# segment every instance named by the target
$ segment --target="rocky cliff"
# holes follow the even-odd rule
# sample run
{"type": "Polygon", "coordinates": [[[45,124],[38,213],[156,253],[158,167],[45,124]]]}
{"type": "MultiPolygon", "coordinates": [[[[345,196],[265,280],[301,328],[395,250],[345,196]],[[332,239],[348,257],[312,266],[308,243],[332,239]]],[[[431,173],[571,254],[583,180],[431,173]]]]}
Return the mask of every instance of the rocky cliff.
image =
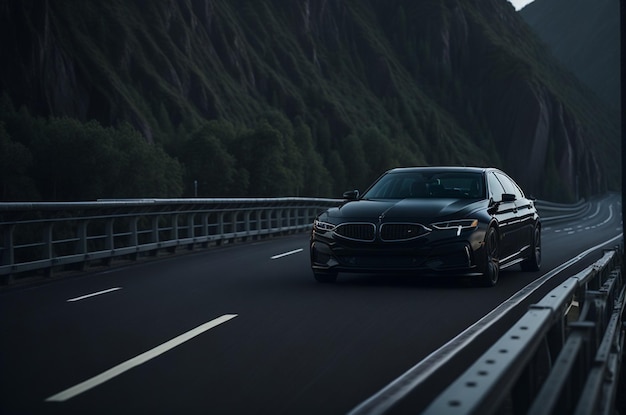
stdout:
{"type": "Polygon", "coordinates": [[[519,12],[523,18],[547,45],[550,51],[570,70],[614,110],[620,109],[620,2],[613,0],[543,0],[531,3],[519,12]]]}
{"type": "Polygon", "coordinates": [[[496,165],[507,171],[531,193],[541,198],[572,199],[619,187],[619,147],[618,118],[571,74],[561,67],[506,0],[359,0],[234,0],[106,1],[21,1],[0,3],[0,59],[5,63],[0,70],[0,90],[37,115],[95,119],[106,126],[128,121],[149,141],[172,147],[207,120],[222,119],[251,126],[267,108],[282,112],[290,122],[302,122],[311,130],[314,146],[331,178],[340,164],[348,171],[341,185],[364,185],[384,168],[412,164],[496,165]],[[369,170],[362,173],[353,160],[357,152],[369,170]]]}

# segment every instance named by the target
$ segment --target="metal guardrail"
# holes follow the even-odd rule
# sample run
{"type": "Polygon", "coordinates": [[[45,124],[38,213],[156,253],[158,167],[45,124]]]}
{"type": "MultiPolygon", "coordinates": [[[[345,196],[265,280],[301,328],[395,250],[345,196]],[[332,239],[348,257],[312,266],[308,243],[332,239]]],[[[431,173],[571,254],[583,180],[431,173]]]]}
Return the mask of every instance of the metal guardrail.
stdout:
{"type": "Polygon", "coordinates": [[[625,301],[625,288],[621,269],[622,249],[604,251],[604,256],[596,263],[568,279],[527,310],[526,314],[457,379],[433,401],[423,414],[475,414],[518,413],[538,415],[549,414],[610,414],[614,412],[621,367],[624,338],[623,318],[625,301]]]}
{"type": "Polygon", "coordinates": [[[584,216],[591,210],[591,204],[582,199],[573,204],[567,204],[557,203],[539,200],[535,201],[535,205],[544,223],[554,223],[568,220],[584,216]]]}
{"type": "Polygon", "coordinates": [[[310,227],[315,216],[322,210],[341,203],[336,199],[295,198],[237,199],[162,199],[104,200],[93,202],[21,203],[0,203],[0,279],[6,284],[14,281],[15,277],[30,272],[43,272],[47,276],[52,275],[53,270],[63,267],[83,268],[96,261],[110,262],[113,258],[125,256],[135,260],[139,254],[155,254],[160,250],[174,251],[179,247],[190,249],[207,246],[305,230],[310,227]]]}

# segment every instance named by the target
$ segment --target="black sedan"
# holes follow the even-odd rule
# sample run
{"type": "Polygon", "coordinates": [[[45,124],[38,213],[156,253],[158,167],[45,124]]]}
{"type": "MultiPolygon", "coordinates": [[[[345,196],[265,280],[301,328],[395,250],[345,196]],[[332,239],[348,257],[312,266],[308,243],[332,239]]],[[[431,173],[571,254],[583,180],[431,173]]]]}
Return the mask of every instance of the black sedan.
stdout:
{"type": "Polygon", "coordinates": [[[361,196],[357,190],[344,193],[346,202],[319,215],[314,221],[310,244],[311,265],[316,280],[320,282],[334,282],[339,272],[389,273],[394,272],[422,275],[454,275],[472,277],[479,285],[492,286],[496,284],[501,269],[520,263],[523,270],[538,271],[541,263],[541,222],[533,202],[509,176],[495,168],[441,167],[396,168],[386,172],[361,196]]]}

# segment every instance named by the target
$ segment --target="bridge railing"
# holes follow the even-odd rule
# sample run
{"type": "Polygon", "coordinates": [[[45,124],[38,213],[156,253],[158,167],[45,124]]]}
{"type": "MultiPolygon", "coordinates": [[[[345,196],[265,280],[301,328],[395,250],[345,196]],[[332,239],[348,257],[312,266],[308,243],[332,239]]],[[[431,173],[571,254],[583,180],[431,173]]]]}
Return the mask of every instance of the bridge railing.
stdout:
{"type": "Polygon", "coordinates": [[[107,263],[118,257],[136,258],[140,255],[154,255],[160,251],[174,251],[179,248],[189,249],[306,230],[320,211],[340,203],[337,199],[302,198],[230,199],[195,199],[182,199],[103,200],[94,202],[21,203],[0,203],[0,277],[4,283],[13,282],[15,278],[36,271],[48,276],[56,269],[72,267],[81,269],[97,261],[107,263]]]}
{"type": "Polygon", "coordinates": [[[498,413],[543,414],[614,414],[620,374],[624,336],[623,316],[625,300],[623,275],[621,270],[622,248],[606,251],[599,261],[563,282],[536,304],[532,305],[524,315],[472,365],[433,401],[423,414],[494,414],[498,413]]]}

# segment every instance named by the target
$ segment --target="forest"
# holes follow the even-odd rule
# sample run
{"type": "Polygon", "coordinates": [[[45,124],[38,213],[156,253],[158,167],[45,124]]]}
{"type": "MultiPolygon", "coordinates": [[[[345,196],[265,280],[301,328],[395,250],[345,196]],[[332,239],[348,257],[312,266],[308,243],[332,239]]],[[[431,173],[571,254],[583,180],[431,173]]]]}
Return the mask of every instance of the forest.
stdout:
{"type": "Polygon", "coordinates": [[[275,112],[262,117],[254,128],[234,125],[227,121],[206,121],[192,133],[179,138],[180,145],[166,151],[162,145],[149,143],[128,122],[116,127],[104,127],[97,121],[82,122],[71,118],[46,118],[33,116],[23,107],[19,110],[14,109],[8,96],[2,95],[0,127],[0,172],[2,200],[31,200],[68,201],[116,198],[141,198],[268,196],[286,195],[297,196],[309,196],[332,193],[330,187],[333,181],[313,148],[310,130],[302,123],[293,126],[282,114],[275,112]]]}

